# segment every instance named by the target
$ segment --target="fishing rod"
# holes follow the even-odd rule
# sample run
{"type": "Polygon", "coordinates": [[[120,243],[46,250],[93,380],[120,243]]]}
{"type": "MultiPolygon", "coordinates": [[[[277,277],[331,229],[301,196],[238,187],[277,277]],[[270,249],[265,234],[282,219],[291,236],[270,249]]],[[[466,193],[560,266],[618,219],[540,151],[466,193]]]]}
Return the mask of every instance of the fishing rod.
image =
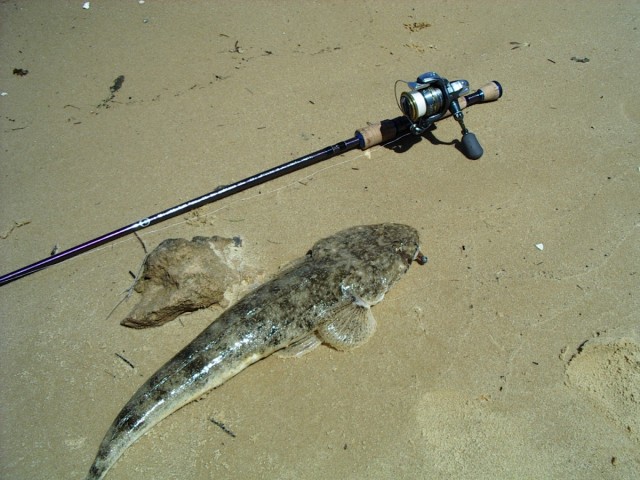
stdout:
{"type": "Polygon", "coordinates": [[[396,82],[396,101],[404,115],[391,119],[384,120],[356,131],[354,137],[348,139],[233,183],[216,187],[213,191],[140,220],[4,275],[0,276],[0,287],[38,271],[76,256],[111,241],[206,204],[214,202],[253,187],[357,148],[365,150],[376,145],[396,139],[408,132],[419,135],[431,128],[436,121],[451,116],[459,123],[462,130],[461,149],[468,158],[477,159],[482,156],[483,150],[474,134],[467,129],[464,123],[462,110],[474,104],[496,100],[502,96],[503,88],[497,81],[490,82],[473,93],[469,93],[469,83],[465,80],[457,80],[450,82],[434,72],[428,72],[419,76],[415,82],[405,82],[401,80],[396,82]],[[397,92],[399,83],[406,84],[409,90],[402,92],[398,100],[397,92]]]}

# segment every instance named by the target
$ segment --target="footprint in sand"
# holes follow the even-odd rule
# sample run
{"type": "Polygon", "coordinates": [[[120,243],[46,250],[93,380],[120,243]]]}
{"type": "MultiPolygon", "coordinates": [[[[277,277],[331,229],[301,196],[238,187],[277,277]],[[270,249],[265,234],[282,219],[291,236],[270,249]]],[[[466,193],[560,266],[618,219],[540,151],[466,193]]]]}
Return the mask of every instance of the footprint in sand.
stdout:
{"type": "Polygon", "coordinates": [[[602,335],[589,340],[583,344],[569,362],[566,369],[567,385],[583,392],[614,421],[636,438],[640,438],[640,330],[631,332],[602,335]]]}

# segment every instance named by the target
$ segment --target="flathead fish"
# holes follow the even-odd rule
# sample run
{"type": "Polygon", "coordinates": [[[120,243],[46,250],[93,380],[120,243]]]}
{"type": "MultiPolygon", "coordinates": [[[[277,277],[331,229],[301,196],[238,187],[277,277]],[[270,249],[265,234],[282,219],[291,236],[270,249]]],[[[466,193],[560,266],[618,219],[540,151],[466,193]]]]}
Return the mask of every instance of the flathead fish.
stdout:
{"type": "Polygon", "coordinates": [[[381,301],[390,288],[402,277],[414,260],[424,265],[426,258],[419,250],[419,234],[413,227],[399,224],[377,224],[350,228],[317,242],[305,257],[241,299],[222,314],[190,343],[163,366],[142,385],[120,412],[104,437],[86,480],[101,480],[126,449],[165,417],[234,376],[253,363],[278,351],[285,356],[301,356],[323,343],[339,350],[348,350],[364,344],[374,333],[376,324],[370,308],[381,301]]]}

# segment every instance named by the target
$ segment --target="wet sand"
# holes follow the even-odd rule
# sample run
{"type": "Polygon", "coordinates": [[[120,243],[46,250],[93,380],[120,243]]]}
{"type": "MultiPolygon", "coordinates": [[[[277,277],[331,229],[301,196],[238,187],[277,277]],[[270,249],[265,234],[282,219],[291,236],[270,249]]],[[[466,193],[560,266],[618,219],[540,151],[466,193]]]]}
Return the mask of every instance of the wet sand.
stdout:
{"type": "MultiPolygon", "coordinates": [[[[316,240],[355,224],[403,222],[418,228],[429,264],[415,265],[374,311],[379,329],[369,344],[346,354],[323,347],[300,359],[268,358],[166,419],[125,453],[107,479],[400,478],[637,478],[640,474],[640,168],[640,101],[635,93],[640,11],[637,2],[482,2],[316,2],[90,2],[30,2],[0,2],[0,120],[1,142],[0,273],[8,272],[98,236],[242,178],[351,137],[355,129],[397,115],[393,82],[433,70],[450,79],[466,78],[474,88],[497,79],[506,91],[501,100],[466,110],[466,124],[486,150],[481,160],[469,161],[451,143],[461,135],[453,119],[442,120],[429,138],[405,138],[394,144],[346,154],[139,232],[149,251],[166,238],[218,235],[243,238],[247,264],[270,275],[305,252],[316,240]],[[116,78],[125,80],[110,99],[116,78]],[[235,438],[210,421],[223,422],[235,438]]],[[[215,308],[194,313],[156,329],[134,331],[118,325],[136,299],[118,305],[145,255],[140,241],[130,236],[0,288],[1,362],[0,478],[15,479],[83,479],[113,418],[141,383],[221,312],[215,308]]]]}

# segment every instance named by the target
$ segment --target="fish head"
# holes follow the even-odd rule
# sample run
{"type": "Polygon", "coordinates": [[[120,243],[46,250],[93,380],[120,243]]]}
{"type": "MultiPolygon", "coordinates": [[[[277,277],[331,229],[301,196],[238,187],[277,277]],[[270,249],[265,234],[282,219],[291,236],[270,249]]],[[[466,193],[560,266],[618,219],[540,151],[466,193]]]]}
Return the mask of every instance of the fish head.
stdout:
{"type": "Polygon", "coordinates": [[[408,225],[389,223],[359,226],[349,228],[317,242],[312,249],[311,256],[314,261],[327,261],[336,262],[341,265],[342,279],[339,286],[343,295],[349,295],[364,304],[372,305],[379,302],[392,285],[396,283],[406,272],[415,260],[422,264],[426,263],[426,257],[420,252],[419,235],[416,229],[408,225]]]}
{"type": "Polygon", "coordinates": [[[423,262],[419,249],[419,235],[416,229],[408,225],[391,223],[356,226],[341,231],[331,236],[316,242],[311,251],[311,255],[314,260],[329,258],[348,257],[364,261],[375,261],[376,257],[383,255],[398,256],[407,268],[416,259],[423,262]]]}

